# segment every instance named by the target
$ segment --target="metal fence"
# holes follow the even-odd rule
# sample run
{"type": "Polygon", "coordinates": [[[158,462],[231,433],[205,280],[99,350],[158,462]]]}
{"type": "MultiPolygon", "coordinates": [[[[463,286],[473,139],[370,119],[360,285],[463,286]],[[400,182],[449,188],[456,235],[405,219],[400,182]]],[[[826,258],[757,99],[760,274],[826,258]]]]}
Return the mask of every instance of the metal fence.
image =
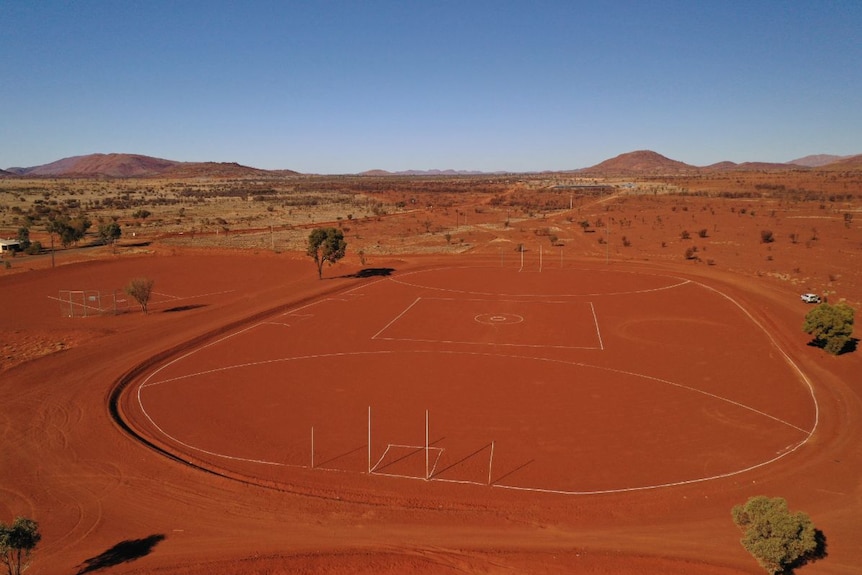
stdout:
{"type": "Polygon", "coordinates": [[[66,317],[88,317],[102,315],[114,315],[127,312],[129,308],[129,302],[127,294],[119,290],[108,291],[88,290],[59,290],[59,300],[61,316],[66,317]]]}

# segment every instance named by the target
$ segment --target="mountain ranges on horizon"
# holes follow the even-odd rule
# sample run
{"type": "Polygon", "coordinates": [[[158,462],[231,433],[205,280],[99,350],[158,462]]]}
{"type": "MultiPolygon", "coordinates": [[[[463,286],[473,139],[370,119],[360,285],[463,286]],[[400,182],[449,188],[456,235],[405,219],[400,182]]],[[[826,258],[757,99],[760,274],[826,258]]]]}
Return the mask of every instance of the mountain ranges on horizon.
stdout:
{"type": "MultiPolygon", "coordinates": [[[[228,162],[183,162],[135,154],[99,153],[65,158],[48,164],[24,168],[13,167],[0,171],[0,177],[43,177],[174,178],[212,177],[216,178],[275,177],[302,174],[292,170],[265,170],[228,162]]],[[[727,161],[700,167],[673,160],[653,151],[641,150],[622,154],[587,168],[557,171],[561,173],[580,173],[594,175],[680,175],[722,171],[777,171],[819,169],[830,170],[862,170],[862,155],[844,156],[821,154],[807,156],[784,163],[751,162],[737,163],[727,161]]],[[[355,174],[361,176],[438,176],[495,175],[514,172],[491,172],[456,170],[412,170],[393,172],[378,169],[355,174]]]]}

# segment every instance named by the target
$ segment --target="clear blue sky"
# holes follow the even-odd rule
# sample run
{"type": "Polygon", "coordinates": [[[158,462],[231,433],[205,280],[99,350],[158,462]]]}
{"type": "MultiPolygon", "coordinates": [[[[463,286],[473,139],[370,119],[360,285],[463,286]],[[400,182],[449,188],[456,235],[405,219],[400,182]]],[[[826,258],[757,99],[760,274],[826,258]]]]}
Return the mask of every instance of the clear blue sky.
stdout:
{"type": "Polygon", "coordinates": [[[569,1],[224,1],[0,0],[0,52],[3,68],[0,84],[0,167],[26,167],[93,152],[136,153],[183,161],[231,161],[266,169],[288,168],[308,173],[352,173],[370,169],[557,170],[586,167],[625,152],[647,148],[677,160],[701,166],[721,161],[786,161],[812,153],[862,154],[862,0],[760,0],[587,2],[569,1]]]}

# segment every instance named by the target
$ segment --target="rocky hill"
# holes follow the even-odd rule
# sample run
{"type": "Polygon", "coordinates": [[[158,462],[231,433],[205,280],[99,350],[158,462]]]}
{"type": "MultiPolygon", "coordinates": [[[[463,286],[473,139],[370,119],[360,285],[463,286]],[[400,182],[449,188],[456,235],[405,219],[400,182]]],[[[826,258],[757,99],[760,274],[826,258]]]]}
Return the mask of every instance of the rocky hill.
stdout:
{"type": "Polygon", "coordinates": [[[842,156],[827,154],[817,154],[815,155],[810,155],[787,162],[789,164],[815,168],[816,167],[820,167],[850,158],[850,156],[842,156]]]}
{"type": "Polygon", "coordinates": [[[69,177],[79,177],[83,178],[104,177],[129,178],[136,177],[160,177],[175,178],[208,177],[220,178],[239,177],[263,177],[271,175],[290,175],[298,173],[288,170],[281,170],[274,172],[249,167],[234,163],[202,162],[182,162],[134,154],[109,153],[111,154],[93,154],[66,158],[47,164],[26,168],[10,168],[9,172],[22,176],[69,177]]]}
{"type": "Polygon", "coordinates": [[[647,150],[641,150],[622,154],[593,166],[578,171],[586,173],[600,175],[622,175],[681,174],[696,173],[700,168],[682,162],[670,159],[656,152],[647,150]]]}
{"type": "Polygon", "coordinates": [[[858,155],[846,157],[840,160],[825,165],[818,169],[841,171],[849,171],[862,170],[862,154],[858,155]]]}

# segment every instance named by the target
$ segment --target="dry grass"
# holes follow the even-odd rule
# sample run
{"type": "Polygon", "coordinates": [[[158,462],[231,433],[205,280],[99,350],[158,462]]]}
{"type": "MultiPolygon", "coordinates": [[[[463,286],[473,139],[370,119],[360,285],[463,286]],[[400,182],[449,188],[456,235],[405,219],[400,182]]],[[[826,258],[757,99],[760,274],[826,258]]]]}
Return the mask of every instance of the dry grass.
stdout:
{"type": "Polygon", "coordinates": [[[365,259],[390,255],[482,251],[494,253],[518,249],[559,251],[569,257],[698,263],[779,282],[856,303],[862,301],[862,267],[862,227],[852,216],[862,210],[862,175],[858,172],[790,172],[784,173],[736,172],[693,176],[647,177],[640,179],[584,178],[574,174],[551,174],[447,177],[397,176],[293,176],[252,179],[0,179],[0,237],[15,237],[20,226],[29,226],[32,239],[49,245],[45,226],[51,213],[85,214],[94,224],[80,246],[97,243],[98,222],[116,219],[123,229],[120,244],[128,249],[156,241],[172,246],[303,252],[309,229],[322,225],[341,227],[349,246],[348,257],[365,259]],[[772,230],[775,242],[762,243],[762,230],[772,230]],[[693,246],[697,257],[687,257],[693,246]]]}

